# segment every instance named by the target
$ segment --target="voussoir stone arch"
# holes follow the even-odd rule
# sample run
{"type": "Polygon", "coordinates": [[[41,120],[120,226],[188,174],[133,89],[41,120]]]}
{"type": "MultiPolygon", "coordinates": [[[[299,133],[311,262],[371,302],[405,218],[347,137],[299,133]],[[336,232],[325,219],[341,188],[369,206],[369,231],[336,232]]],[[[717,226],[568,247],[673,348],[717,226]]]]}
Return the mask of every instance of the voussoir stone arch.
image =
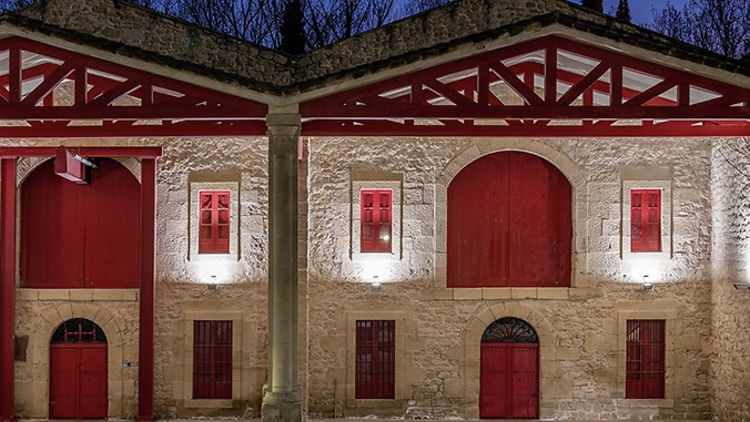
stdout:
{"type": "MultiPolygon", "coordinates": [[[[53,157],[20,157],[17,164],[17,168],[16,187],[19,188],[28,176],[41,164],[49,160],[53,160],[53,157]]],[[[139,160],[133,157],[115,157],[110,159],[112,159],[118,162],[132,174],[140,184],[141,180],[141,164],[139,160]]]]}
{"type": "MultiPolygon", "coordinates": [[[[50,341],[55,330],[65,321],[75,318],[83,318],[92,321],[102,329],[107,339],[108,349],[108,368],[109,406],[108,413],[111,417],[116,418],[122,415],[124,406],[123,400],[116,399],[122,395],[124,377],[123,358],[123,349],[126,341],[127,331],[127,324],[125,318],[116,311],[111,310],[107,306],[93,302],[61,302],[44,307],[38,311],[40,323],[37,325],[38,335],[30,336],[30,342],[29,346],[33,351],[36,361],[44,363],[34,376],[45,385],[49,386],[49,366],[50,358],[49,353],[50,341]],[[38,339],[35,343],[33,339],[38,339]]],[[[38,399],[45,403],[49,403],[49,389],[45,388],[39,393],[43,393],[38,399]]]]}
{"type": "Polygon", "coordinates": [[[496,153],[514,151],[535,155],[549,162],[559,169],[571,184],[572,192],[572,223],[573,227],[571,264],[572,272],[571,287],[586,287],[577,281],[576,274],[585,272],[586,266],[585,252],[578,249],[576,238],[585,238],[586,200],[586,191],[585,187],[587,179],[585,171],[572,159],[565,153],[544,140],[516,138],[494,138],[477,140],[471,145],[455,156],[443,169],[436,181],[436,199],[435,232],[436,236],[435,283],[435,288],[445,288],[447,284],[447,228],[448,188],[452,180],[465,168],[473,162],[482,157],[496,153]]]}
{"type": "MultiPolygon", "coordinates": [[[[466,419],[479,419],[479,402],[481,341],[482,335],[488,326],[499,319],[506,317],[512,317],[525,321],[536,331],[539,341],[540,363],[540,404],[544,405],[544,400],[554,392],[545,390],[545,386],[553,384],[542,382],[547,379],[553,379],[556,374],[556,363],[555,358],[558,341],[555,330],[548,318],[537,309],[518,303],[509,301],[494,303],[482,302],[478,303],[477,307],[465,324],[463,343],[463,372],[461,379],[465,380],[463,401],[465,405],[463,412],[466,419]]],[[[539,417],[547,417],[542,411],[539,417]]]]}

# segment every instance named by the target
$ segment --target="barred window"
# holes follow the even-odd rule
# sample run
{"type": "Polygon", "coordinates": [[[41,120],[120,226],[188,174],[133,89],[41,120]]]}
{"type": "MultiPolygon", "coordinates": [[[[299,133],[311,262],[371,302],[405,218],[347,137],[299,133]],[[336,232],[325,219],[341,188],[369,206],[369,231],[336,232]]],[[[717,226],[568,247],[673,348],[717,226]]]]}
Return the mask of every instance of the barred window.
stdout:
{"type": "Polygon", "coordinates": [[[232,321],[194,321],[193,399],[232,399],[232,321]]]}
{"type": "Polygon", "coordinates": [[[626,369],[626,398],[639,399],[664,399],[665,392],[665,320],[627,320],[626,369]]]}
{"type": "Polygon", "coordinates": [[[356,389],[355,394],[357,399],[395,399],[395,320],[358,320],[356,326],[356,389]]]}

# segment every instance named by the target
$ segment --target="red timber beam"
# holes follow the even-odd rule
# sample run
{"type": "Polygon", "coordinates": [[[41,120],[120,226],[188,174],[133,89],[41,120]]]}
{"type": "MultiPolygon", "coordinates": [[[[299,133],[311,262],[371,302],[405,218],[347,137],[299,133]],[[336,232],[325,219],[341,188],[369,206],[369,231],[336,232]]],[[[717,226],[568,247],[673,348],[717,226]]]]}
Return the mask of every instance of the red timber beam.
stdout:
{"type": "Polygon", "coordinates": [[[264,119],[268,111],[267,105],[233,95],[209,89],[18,37],[0,39],[0,54],[8,54],[8,73],[0,75],[0,137],[13,138],[171,136],[263,136],[266,130],[264,119]]]}
{"type": "MultiPolygon", "coordinates": [[[[141,159],[141,280],[139,296],[140,313],[139,324],[139,347],[138,412],[137,421],[154,421],[154,348],[155,265],[156,171],[156,161],[162,154],[162,147],[71,147],[80,155],[86,157],[135,157],[141,159]]],[[[0,147],[0,232],[0,308],[0,373],[0,421],[14,421],[14,352],[16,263],[15,259],[16,231],[16,161],[18,157],[54,157],[57,147],[16,146],[12,147],[0,147]]]]}
{"type": "Polygon", "coordinates": [[[554,36],[547,36],[370,85],[302,103],[299,107],[304,120],[302,131],[304,135],[417,136],[493,136],[601,137],[738,136],[750,134],[750,89],[729,84],[554,36]]]}

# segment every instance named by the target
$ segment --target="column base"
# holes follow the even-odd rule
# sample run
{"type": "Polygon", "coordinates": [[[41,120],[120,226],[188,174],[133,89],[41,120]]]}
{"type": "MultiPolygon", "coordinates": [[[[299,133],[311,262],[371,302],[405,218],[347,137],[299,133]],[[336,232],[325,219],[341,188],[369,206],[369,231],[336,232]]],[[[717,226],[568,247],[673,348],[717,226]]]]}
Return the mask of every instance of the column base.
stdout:
{"type": "Polygon", "coordinates": [[[301,394],[298,390],[291,393],[280,393],[268,392],[264,395],[261,412],[262,422],[301,422],[302,418],[301,394]]]}
{"type": "Polygon", "coordinates": [[[13,415],[5,416],[7,415],[0,415],[0,422],[13,422],[17,421],[17,418],[13,415]]]}
{"type": "Polygon", "coordinates": [[[138,415],[135,420],[139,422],[152,422],[156,421],[156,419],[154,415],[146,415],[148,416],[138,415]]]}

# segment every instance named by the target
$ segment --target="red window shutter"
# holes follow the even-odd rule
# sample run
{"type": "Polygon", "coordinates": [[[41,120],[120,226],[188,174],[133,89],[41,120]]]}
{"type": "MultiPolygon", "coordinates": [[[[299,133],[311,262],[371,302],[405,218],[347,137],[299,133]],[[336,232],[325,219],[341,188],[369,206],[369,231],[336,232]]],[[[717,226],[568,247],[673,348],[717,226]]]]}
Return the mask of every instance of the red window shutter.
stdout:
{"type": "Polygon", "coordinates": [[[395,399],[395,320],[365,320],[356,322],[356,368],[355,395],[357,399],[395,399]]]}
{"type": "Polygon", "coordinates": [[[640,189],[636,190],[631,190],[631,252],[661,252],[661,190],[657,189],[640,189]]]}
{"type": "Polygon", "coordinates": [[[200,254],[214,254],[229,253],[229,233],[230,211],[230,193],[227,191],[202,191],[199,198],[200,204],[199,250],[200,254]]]}
{"type": "Polygon", "coordinates": [[[665,328],[666,322],[662,320],[627,320],[626,362],[626,398],[641,399],[661,399],[665,397],[665,328]]]}
{"type": "Polygon", "coordinates": [[[361,190],[361,239],[360,252],[391,252],[392,238],[392,192],[388,190],[361,190]]]}
{"type": "Polygon", "coordinates": [[[232,321],[194,321],[194,351],[193,374],[193,399],[232,399],[232,321]]]}

